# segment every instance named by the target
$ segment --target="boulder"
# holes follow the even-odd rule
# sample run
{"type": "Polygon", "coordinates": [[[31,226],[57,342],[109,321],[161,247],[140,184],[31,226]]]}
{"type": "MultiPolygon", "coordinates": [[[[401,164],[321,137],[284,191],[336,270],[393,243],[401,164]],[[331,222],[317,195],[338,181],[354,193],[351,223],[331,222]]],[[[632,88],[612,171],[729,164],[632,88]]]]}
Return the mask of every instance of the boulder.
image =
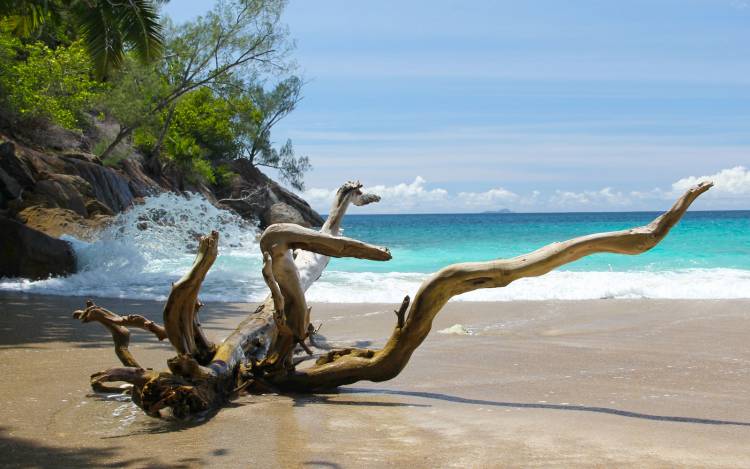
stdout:
{"type": "Polygon", "coordinates": [[[32,171],[27,162],[19,158],[16,154],[16,145],[12,142],[8,141],[0,144],[0,167],[7,175],[15,180],[21,187],[26,188],[32,187],[35,183],[32,171]]]}
{"type": "Polygon", "coordinates": [[[127,180],[130,189],[135,198],[142,198],[148,196],[158,194],[166,190],[144,172],[142,159],[138,156],[124,159],[120,161],[119,165],[120,169],[127,180]]]}
{"type": "Polygon", "coordinates": [[[22,195],[24,191],[34,186],[35,182],[30,169],[25,163],[16,157],[15,150],[15,145],[11,142],[5,142],[0,145],[0,208],[7,208],[10,201],[18,198],[22,195]]]}
{"type": "Polygon", "coordinates": [[[40,279],[52,276],[67,275],[76,272],[76,261],[74,252],[70,243],[49,236],[41,232],[28,227],[14,220],[7,218],[0,218],[0,261],[0,277],[20,277],[32,279],[40,279]]]}
{"type": "Polygon", "coordinates": [[[307,227],[323,225],[323,218],[300,197],[280,185],[268,177],[246,160],[240,159],[231,162],[231,170],[237,174],[227,190],[216,190],[223,199],[219,202],[224,206],[230,208],[245,218],[250,218],[258,220],[262,229],[270,224],[283,222],[296,223],[307,227]]]}
{"type": "Polygon", "coordinates": [[[87,201],[92,199],[92,189],[88,182],[79,176],[64,174],[52,174],[44,173],[30,192],[25,193],[21,205],[25,207],[40,205],[52,208],[60,208],[70,210],[84,217],[88,216],[87,201]]]}
{"type": "Polygon", "coordinates": [[[104,214],[93,215],[88,218],[83,217],[71,210],[60,208],[51,208],[39,206],[33,206],[22,209],[15,218],[34,229],[53,237],[59,237],[63,235],[69,235],[79,239],[87,241],[94,240],[97,232],[107,225],[112,218],[110,215],[104,214]]]}
{"type": "MultiPolygon", "coordinates": [[[[4,152],[12,156],[8,161],[18,161],[28,169],[32,176],[32,184],[28,187],[35,192],[40,181],[51,180],[57,183],[63,183],[67,186],[74,186],[84,201],[93,198],[105,205],[114,213],[120,212],[132,205],[134,195],[129,186],[127,177],[114,169],[102,165],[96,156],[82,152],[70,152],[59,154],[38,151],[18,143],[11,152],[4,152]],[[56,176],[63,176],[67,177],[64,181],[56,176]]],[[[71,209],[84,216],[79,207],[64,206],[64,204],[52,203],[50,207],[59,207],[71,209]]],[[[37,205],[40,201],[36,201],[30,205],[37,205]]],[[[43,192],[50,187],[42,187],[43,192]]],[[[42,198],[48,195],[45,191],[42,198]]]]}

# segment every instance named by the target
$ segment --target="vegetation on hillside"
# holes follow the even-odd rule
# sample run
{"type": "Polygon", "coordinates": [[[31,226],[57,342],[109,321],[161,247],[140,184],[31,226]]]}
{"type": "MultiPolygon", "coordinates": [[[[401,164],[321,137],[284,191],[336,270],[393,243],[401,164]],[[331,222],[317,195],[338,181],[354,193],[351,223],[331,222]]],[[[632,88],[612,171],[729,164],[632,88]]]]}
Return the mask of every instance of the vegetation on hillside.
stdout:
{"type": "Polygon", "coordinates": [[[243,157],[254,165],[275,168],[282,180],[301,190],[304,173],[311,167],[307,158],[296,156],[291,140],[275,147],[270,130],[294,109],[301,96],[302,80],[293,74],[294,65],[290,58],[291,42],[280,19],[286,0],[220,0],[211,11],[191,22],[176,24],[158,16],[158,1],[115,2],[111,0],[63,1],[0,0],[0,102],[4,121],[15,128],[50,123],[80,132],[93,125],[93,118],[115,123],[114,134],[94,147],[102,158],[111,163],[133,146],[145,156],[147,169],[158,174],[168,167],[187,176],[191,180],[223,185],[232,177],[227,163],[243,157]],[[95,25],[92,18],[98,14],[103,20],[95,25]]]}

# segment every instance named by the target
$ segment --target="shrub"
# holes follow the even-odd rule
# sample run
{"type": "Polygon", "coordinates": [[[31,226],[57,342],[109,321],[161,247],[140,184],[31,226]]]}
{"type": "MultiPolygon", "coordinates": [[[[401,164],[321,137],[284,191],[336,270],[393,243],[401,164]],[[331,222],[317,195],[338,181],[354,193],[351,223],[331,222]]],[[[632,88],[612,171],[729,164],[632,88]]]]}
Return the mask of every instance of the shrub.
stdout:
{"type": "Polygon", "coordinates": [[[13,119],[20,121],[44,119],[72,130],[79,130],[83,122],[83,112],[89,108],[101,85],[91,78],[91,62],[85,49],[79,40],[68,46],[60,46],[53,50],[41,42],[23,44],[20,40],[5,33],[0,33],[0,98],[13,119]]]}

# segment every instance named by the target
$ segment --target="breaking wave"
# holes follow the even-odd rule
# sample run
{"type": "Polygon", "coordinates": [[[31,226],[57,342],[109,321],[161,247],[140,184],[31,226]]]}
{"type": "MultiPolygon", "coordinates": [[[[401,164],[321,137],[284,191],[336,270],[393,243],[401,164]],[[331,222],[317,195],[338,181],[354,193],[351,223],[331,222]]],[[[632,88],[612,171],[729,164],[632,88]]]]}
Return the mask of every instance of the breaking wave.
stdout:
{"type": "MultiPolygon", "coordinates": [[[[198,236],[214,230],[220,231],[219,255],[202,286],[201,299],[205,301],[259,301],[266,296],[266,288],[260,273],[261,261],[257,240],[258,227],[229,212],[218,209],[199,195],[183,196],[167,193],[154,197],[120,215],[91,243],[70,238],[78,258],[79,272],[71,276],[37,281],[18,279],[0,279],[0,290],[60,295],[164,300],[168,294],[170,285],[189,269],[194,259],[198,236]]],[[[702,268],[665,271],[555,271],[541,277],[519,280],[504,288],[479,290],[456,297],[460,301],[564,300],[614,298],[717,299],[750,298],[750,270],[727,268],[702,268]]],[[[399,303],[405,294],[414,295],[427,274],[403,272],[356,272],[339,270],[347,263],[334,264],[308,292],[308,300],[320,302],[378,302],[399,303]]]]}

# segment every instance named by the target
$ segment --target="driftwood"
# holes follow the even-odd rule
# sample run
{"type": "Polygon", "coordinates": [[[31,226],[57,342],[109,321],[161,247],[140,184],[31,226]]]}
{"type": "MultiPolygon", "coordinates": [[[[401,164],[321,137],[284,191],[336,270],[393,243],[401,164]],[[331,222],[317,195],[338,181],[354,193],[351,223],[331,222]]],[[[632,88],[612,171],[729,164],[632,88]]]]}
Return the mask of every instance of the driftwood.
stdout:
{"type": "Polygon", "coordinates": [[[164,328],[139,316],[121,316],[88,302],[85,309],[73,314],[84,322],[98,321],[112,332],[116,354],[124,366],[93,374],[90,382],[95,390],[112,390],[106,382],[130,382],[133,401],[149,415],[158,416],[168,407],[179,418],[219,408],[238,392],[308,392],[333,388],[363,380],[382,381],[394,378],[407,364],[412,354],[430,332],[433,319],[451,297],[477,289],[503,287],[518,279],[542,275],[560,266],[594,253],[638,254],[647,251],[660,242],[680,219],[694,200],[711,187],[712,183],[702,183],[690,189],[666,212],[647,225],[626,230],[594,234],[548,245],[528,254],[509,259],[449,265],[425,280],[411,302],[408,295],[396,311],[396,325],[390,338],[382,349],[345,348],[324,353],[310,366],[300,366],[293,358],[297,346],[312,354],[305,340],[312,342],[312,330],[305,292],[321,275],[331,257],[349,257],[385,261],[392,258],[388,249],[338,235],[348,204],[363,205],[378,201],[378,196],[361,192],[361,183],[348,182],[338,190],[327,220],[319,232],[291,224],[270,225],[261,235],[260,246],[264,261],[262,273],[271,294],[221,344],[216,345],[207,339],[198,320],[200,285],[217,256],[218,232],[202,237],[194,264],[184,277],[174,284],[164,309],[164,328]],[[142,368],[128,350],[129,332],[128,327],[138,327],[152,332],[161,340],[167,338],[178,354],[167,362],[169,372],[142,368]]]}

